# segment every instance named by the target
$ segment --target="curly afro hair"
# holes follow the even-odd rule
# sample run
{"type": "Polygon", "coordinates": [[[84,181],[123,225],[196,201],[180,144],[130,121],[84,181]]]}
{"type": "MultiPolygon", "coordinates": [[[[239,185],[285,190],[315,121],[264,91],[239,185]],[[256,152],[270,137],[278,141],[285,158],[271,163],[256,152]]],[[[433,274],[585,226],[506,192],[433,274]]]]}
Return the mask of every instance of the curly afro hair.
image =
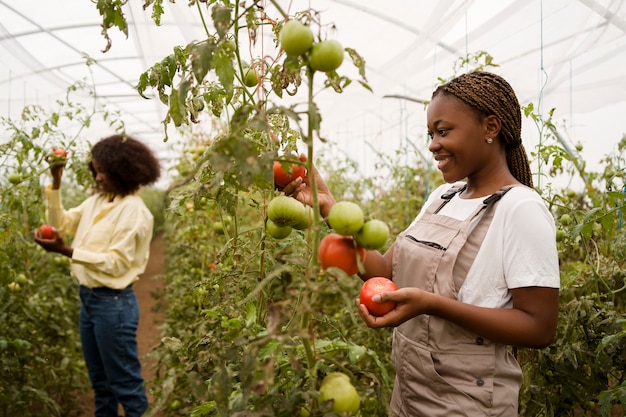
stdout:
{"type": "Polygon", "coordinates": [[[142,186],[151,184],[157,181],[161,173],[159,162],[151,150],[143,143],[129,136],[121,135],[113,135],[100,140],[91,148],[91,160],[88,165],[95,180],[96,172],[91,161],[95,160],[103,169],[116,195],[124,196],[134,193],[142,186]]]}

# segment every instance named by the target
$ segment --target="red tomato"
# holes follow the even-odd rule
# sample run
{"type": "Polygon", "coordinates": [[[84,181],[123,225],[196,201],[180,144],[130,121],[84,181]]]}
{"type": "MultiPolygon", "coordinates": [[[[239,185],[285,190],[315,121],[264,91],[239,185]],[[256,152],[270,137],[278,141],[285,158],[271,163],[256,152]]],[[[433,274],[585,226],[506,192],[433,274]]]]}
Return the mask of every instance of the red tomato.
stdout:
{"type": "Polygon", "coordinates": [[[306,177],[307,172],[306,168],[302,165],[298,164],[291,164],[289,168],[289,173],[285,172],[280,162],[278,161],[274,161],[273,169],[274,175],[274,181],[276,185],[280,188],[284,187],[292,181],[299,177],[302,178],[306,177]]]}
{"type": "Polygon", "coordinates": [[[321,265],[324,270],[330,267],[336,267],[342,269],[347,275],[353,275],[359,273],[359,265],[357,259],[357,253],[363,263],[366,254],[365,249],[356,246],[352,236],[346,236],[335,233],[328,233],[320,242],[318,254],[321,265]]]}
{"type": "Polygon", "coordinates": [[[53,153],[58,157],[66,158],[67,156],[67,152],[62,148],[53,148],[53,153]]]}
{"type": "Polygon", "coordinates": [[[56,235],[53,229],[50,225],[45,224],[39,227],[39,237],[42,239],[50,240],[55,238],[56,235]]]}
{"type": "Polygon", "coordinates": [[[396,303],[392,302],[378,303],[372,300],[373,296],[380,293],[394,291],[398,289],[397,285],[392,281],[384,277],[372,277],[365,281],[362,286],[360,292],[360,304],[364,304],[372,315],[377,316],[383,316],[395,308],[396,303]]]}

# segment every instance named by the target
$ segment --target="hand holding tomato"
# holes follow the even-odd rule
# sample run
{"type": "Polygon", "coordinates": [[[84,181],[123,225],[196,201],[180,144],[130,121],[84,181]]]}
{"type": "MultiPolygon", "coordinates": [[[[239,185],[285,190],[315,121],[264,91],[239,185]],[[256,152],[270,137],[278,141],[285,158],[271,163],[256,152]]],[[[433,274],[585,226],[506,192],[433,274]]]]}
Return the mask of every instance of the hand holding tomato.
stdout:
{"type": "Polygon", "coordinates": [[[55,239],[57,234],[56,233],[55,229],[51,226],[46,224],[42,224],[35,232],[35,236],[43,240],[50,240],[55,239]]]}
{"type": "MultiPolygon", "coordinates": [[[[311,164],[311,172],[309,172],[302,178],[297,178],[293,181],[285,186],[282,191],[286,194],[295,198],[304,204],[312,206],[313,202],[311,184],[311,177],[314,176],[317,189],[319,209],[322,217],[326,218],[331,209],[336,202],[330,190],[314,164],[311,164]]],[[[300,154],[299,158],[301,162],[306,162],[307,158],[305,154],[300,154]]]]}
{"type": "Polygon", "coordinates": [[[396,304],[394,309],[382,316],[376,316],[371,313],[366,306],[357,300],[358,310],[359,314],[368,327],[372,328],[395,327],[410,319],[422,314],[430,314],[429,307],[433,297],[437,297],[437,295],[412,287],[406,287],[391,291],[383,292],[372,296],[372,302],[385,303],[392,302],[396,304]]]}
{"type": "Polygon", "coordinates": [[[66,243],[57,231],[52,227],[48,225],[43,225],[34,231],[34,238],[35,242],[48,252],[53,252],[62,254],[66,256],[71,257],[74,250],[68,245],[66,243]]]}
{"type": "Polygon", "coordinates": [[[287,172],[283,167],[283,164],[279,161],[274,161],[273,169],[274,179],[274,183],[280,190],[293,181],[297,178],[302,178],[302,179],[306,176],[307,172],[306,168],[302,165],[294,163],[295,164],[286,164],[287,168],[287,172]]]}

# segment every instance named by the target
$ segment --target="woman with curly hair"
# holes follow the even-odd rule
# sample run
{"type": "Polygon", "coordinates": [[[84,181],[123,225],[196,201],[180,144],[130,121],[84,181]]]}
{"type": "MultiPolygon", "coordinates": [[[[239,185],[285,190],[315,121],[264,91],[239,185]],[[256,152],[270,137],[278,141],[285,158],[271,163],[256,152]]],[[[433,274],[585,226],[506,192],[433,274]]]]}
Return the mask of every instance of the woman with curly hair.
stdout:
{"type": "Polygon", "coordinates": [[[59,253],[71,258],[71,274],[78,281],[81,304],[79,324],[82,347],[95,397],[95,417],[118,417],[118,404],[123,405],[125,417],[139,417],[147,410],[148,406],[138,353],[136,335],[139,317],[138,303],[132,287],[146,268],[153,229],[153,216],[137,193],[142,186],[154,183],[160,177],[160,165],[151,150],[138,140],[127,136],[114,135],[98,141],[91,149],[91,159],[88,164],[98,191],[77,207],[67,210],[63,208],[60,191],[64,162],[51,162],[52,184],[47,187],[47,220],[54,228],[56,235],[54,239],[44,239],[36,232],[35,241],[47,251],[59,253]],[[72,245],[67,244],[62,236],[73,236],[72,245]]]}

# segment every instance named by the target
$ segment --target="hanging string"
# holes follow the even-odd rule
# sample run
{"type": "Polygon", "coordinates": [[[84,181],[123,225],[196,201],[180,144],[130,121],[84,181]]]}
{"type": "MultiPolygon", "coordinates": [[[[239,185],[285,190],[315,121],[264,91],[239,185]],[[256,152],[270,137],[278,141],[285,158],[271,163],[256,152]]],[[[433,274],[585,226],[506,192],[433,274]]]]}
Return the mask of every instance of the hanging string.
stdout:
{"type": "MultiPolygon", "coordinates": [[[[541,84],[539,93],[537,110],[540,116],[543,114],[543,96],[548,76],[544,66],[544,48],[543,31],[544,27],[543,6],[543,0],[540,0],[540,72],[541,84]]],[[[541,181],[542,177],[541,172],[542,159],[540,156],[537,160],[538,167],[537,182],[537,188],[541,189],[541,181]]],[[[539,140],[539,149],[541,149],[543,144],[543,135],[540,129],[539,140]]],[[[540,120],[543,120],[541,116],[540,120]]]]}

